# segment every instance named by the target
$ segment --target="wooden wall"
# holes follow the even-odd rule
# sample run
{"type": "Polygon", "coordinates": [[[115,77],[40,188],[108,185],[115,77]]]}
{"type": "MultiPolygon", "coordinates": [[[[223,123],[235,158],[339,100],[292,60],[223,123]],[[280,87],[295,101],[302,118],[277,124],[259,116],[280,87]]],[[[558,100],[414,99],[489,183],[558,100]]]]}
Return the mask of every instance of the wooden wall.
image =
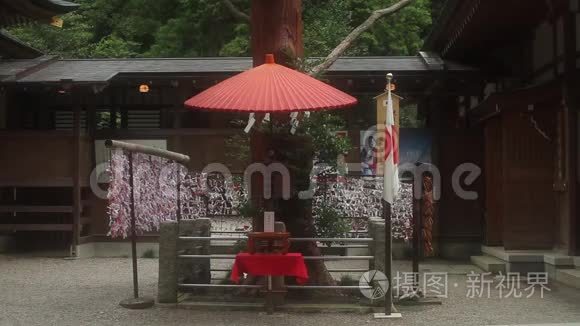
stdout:
{"type": "MultiPolygon", "coordinates": [[[[48,183],[44,186],[50,186],[52,182],[57,186],[72,186],[73,166],[73,139],[72,132],[66,131],[0,131],[0,171],[6,171],[2,175],[0,182],[4,184],[15,185],[30,183],[48,183]]],[[[87,186],[91,165],[91,145],[88,137],[81,137],[81,177],[83,186],[87,186]]]]}
{"type": "Polygon", "coordinates": [[[485,195],[484,244],[491,246],[499,246],[503,244],[502,232],[503,226],[503,210],[502,206],[503,200],[502,175],[503,177],[502,160],[502,122],[500,116],[487,121],[484,129],[485,145],[485,165],[484,169],[485,173],[485,187],[486,191],[485,195]]]}
{"type": "Polygon", "coordinates": [[[542,135],[541,131],[553,136],[554,124],[554,113],[547,111],[538,111],[534,113],[533,118],[538,124],[536,129],[533,125],[530,115],[516,111],[507,111],[502,114],[502,160],[503,174],[502,178],[503,220],[503,242],[505,249],[551,249],[553,245],[557,213],[555,205],[555,197],[553,189],[554,165],[554,145],[542,135]]]}
{"type": "Polygon", "coordinates": [[[461,129],[454,132],[448,132],[439,136],[437,160],[437,165],[441,174],[441,197],[439,203],[438,219],[440,234],[439,233],[440,242],[455,243],[478,242],[482,239],[482,230],[484,186],[484,176],[480,176],[472,185],[466,186],[461,180],[461,184],[466,190],[478,192],[478,198],[474,200],[467,200],[458,196],[452,187],[452,176],[457,167],[464,163],[473,163],[481,167],[483,166],[483,140],[479,129],[461,129]]]}

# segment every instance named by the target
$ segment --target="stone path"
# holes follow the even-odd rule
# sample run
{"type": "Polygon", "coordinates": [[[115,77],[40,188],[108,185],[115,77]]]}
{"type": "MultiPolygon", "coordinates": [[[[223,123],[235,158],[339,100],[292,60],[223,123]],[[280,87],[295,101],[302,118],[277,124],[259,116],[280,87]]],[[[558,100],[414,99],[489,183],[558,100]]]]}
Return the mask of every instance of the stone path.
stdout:
{"type": "MultiPolygon", "coordinates": [[[[130,259],[91,259],[67,260],[52,258],[41,258],[0,256],[0,325],[20,325],[24,326],[45,325],[140,325],[259,325],[318,325],[322,326],[357,325],[507,325],[563,323],[580,322],[580,291],[556,284],[550,284],[551,291],[547,292],[543,299],[536,295],[530,298],[498,298],[498,290],[492,287],[489,298],[465,298],[468,290],[466,273],[477,269],[471,265],[436,262],[425,264],[423,268],[433,271],[449,271],[449,295],[440,306],[411,306],[401,307],[404,319],[391,321],[374,320],[371,315],[330,313],[312,314],[277,313],[270,316],[263,313],[226,311],[220,312],[183,310],[157,306],[149,310],[139,311],[126,310],[118,306],[119,301],[132,295],[130,259]]],[[[139,259],[142,294],[156,296],[158,262],[156,259],[139,259]]],[[[408,263],[396,262],[397,269],[404,271],[411,267],[408,263]]]]}

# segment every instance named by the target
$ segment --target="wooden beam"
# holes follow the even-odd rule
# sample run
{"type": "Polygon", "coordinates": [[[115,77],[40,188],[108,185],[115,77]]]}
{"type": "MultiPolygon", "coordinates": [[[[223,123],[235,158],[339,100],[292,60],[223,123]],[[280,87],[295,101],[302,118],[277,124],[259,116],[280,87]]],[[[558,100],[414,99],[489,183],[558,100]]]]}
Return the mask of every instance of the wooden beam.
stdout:
{"type": "Polygon", "coordinates": [[[0,178],[0,187],[27,187],[34,188],[57,187],[71,187],[73,183],[72,178],[68,177],[59,177],[39,179],[40,178],[32,178],[28,179],[14,178],[7,177],[5,178],[0,178]]]}
{"type": "Polygon", "coordinates": [[[0,212],[5,213],[14,213],[12,212],[21,213],[73,213],[73,206],[57,206],[35,205],[7,205],[5,206],[0,206],[0,212]]]}
{"type": "Polygon", "coordinates": [[[73,230],[73,224],[0,224],[0,231],[69,231],[69,232],[73,230]]]}
{"type": "Polygon", "coordinates": [[[119,139],[154,139],[165,138],[173,136],[229,136],[239,134],[243,134],[243,130],[239,129],[229,129],[207,128],[182,128],[180,129],[165,129],[129,130],[97,130],[95,135],[96,139],[110,139],[114,138],[119,139]]]}
{"type": "Polygon", "coordinates": [[[189,156],[182,154],[161,149],[149,146],[112,140],[105,140],[105,146],[109,148],[119,148],[131,152],[147,154],[161,157],[181,163],[186,163],[190,160],[189,156]]]}

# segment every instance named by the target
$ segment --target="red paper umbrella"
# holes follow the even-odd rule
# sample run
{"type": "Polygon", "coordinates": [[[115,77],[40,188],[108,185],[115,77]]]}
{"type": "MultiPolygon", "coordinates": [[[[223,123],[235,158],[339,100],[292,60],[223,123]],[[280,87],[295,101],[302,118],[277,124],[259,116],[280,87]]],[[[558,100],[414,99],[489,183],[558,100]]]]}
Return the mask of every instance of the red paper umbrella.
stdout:
{"type": "Polygon", "coordinates": [[[310,111],[342,108],[356,104],[357,100],[353,97],[305,74],[275,63],[273,54],[266,54],[266,63],[230,78],[202,92],[186,101],[185,105],[189,107],[217,111],[231,111],[264,113],[302,111],[310,111]]]}

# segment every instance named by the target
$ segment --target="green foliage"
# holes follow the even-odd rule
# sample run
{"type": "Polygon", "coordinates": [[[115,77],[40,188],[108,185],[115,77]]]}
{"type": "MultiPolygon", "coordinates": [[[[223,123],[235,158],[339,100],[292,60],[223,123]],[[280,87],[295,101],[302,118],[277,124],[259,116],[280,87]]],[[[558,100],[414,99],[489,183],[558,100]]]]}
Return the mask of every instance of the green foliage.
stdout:
{"type": "Polygon", "coordinates": [[[85,17],[82,13],[71,13],[66,16],[66,22],[63,28],[61,29],[46,25],[36,25],[24,26],[12,28],[9,32],[17,38],[44,52],[65,57],[91,57],[94,49],[93,36],[90,25],[86,22],[85,17]]]}
{"type": "Polygon", "coordinates": [[[263,208],[261,207],[257,208],[252,206],[252,205],[249,199],[240,203],[240,205],[236,208],[240,216],[248,218],[251,218],[259,216],[263,216],[263,208]]]}
{"type": "Polygon", "coordinates": [[[229,137],[225,140],[225,155],[230,168],[234,167],[234,166],[247,164],[250,160],[250,140],[248,134],[236,134],[229,137]]]}
{"type": "Polygon", "coordinates": [[[117,36],[113,35],[109,35],[101,39],[95,46],[91,56],[95,58],[126,58],[133,57],[137,56],[136,47],[137,49],[138,44],[134,42],[128,41],[123,40],[117,36]]]}
{"type": "MultiPolygon", "coordinates": [[[[97,129],[109,129],[111,124],[111,113],[109,112],[97,112],[96,117],[96,123],[97,129]]],[[[120,112],[116,112],[115,117],[115,123],[118,127],[119,126],[121,125],[121,120],[122,120],[120,112]]]]}
{"type": "Polygon", "coordinates": [[[314,149],[317,163],[325,163],[335,168],[337,167],[337,159],[340,154],[347,153],[351,148],[350,140],[346,137],[338,137],[336,134],[337,131],[345,130],[345,123],[343,119],[337,115],[327,112],[313,112],[309,119],[304,119],[297,133],[307,135],[311,138],[314,149]]]}
{"type": "MultiPolygon", "coordinates": [[[[304,8],[303,17],[305,26],[304,31],[305,57],[325,57],[332,51],[335,46],[339,44],[346,35],[355,27],[351,18],[352,16],[350,1],[315,1],[312,0],[304,2],[304,8]]],[[[356,46],[348,50],[347,55],[363,55],[364,50],[360,47],[356,46]]]]}
{"type": "Polygon", "coordinates": [[[419,117],[417,105],[413,103],[414,104],[402,106],[400,110],[400,128],[419,128],[424,127],[424,121],[419,117]]]}
{"type": "Polygon", "coordinates": [[[232,249],[232,254],[237,254],[243,252],[245,252],[247,249],[247,240],[245,239],[241,239],[236,241],[232,249]]]}
{"type": "MultiPolygon", "coordinates": [[[[306,56],[325,56],[351,31],[367,19],[374,10],[381,9],[393,4],[399,0],[343,0],[339,1],[323,0],[304,0],[304,20],[305,30],[304,39],[306,56]]],[[[415,55],[422,45],[422,41],[427,35],[431,27],[431,2],[440,0],[416,0],[413,4],[393,15],[379,20],[371,29],[360,37],[347,52],[346,55],[415,55]]]]}
{"type": "MultiPolygon", "coordinates": [[[[332,207],[327,205],[323,203],[321,206],[317,206],[314,211],[314,223],[316,231],[316,237],[325,237],[330,238],[339,237],[343,237],[345,233],[350,232],[350,226],[347,219],[339,213],[339,211],[332,207]]],[[[331,242],[326,244],[330,246],[331,242]]]]}
{"type": "MultiPolygon", "coordinates": [[[[40,24],[35,24],[9,29],[12,34],[44,52],[68,58],[131,57],[243,56],[250,54],[250,28],[248,24],[232,16],[221,1],[209,0],[76,0],[81,6],[77,11],[63,16],[64,25],[62,29],[40,24]]],[[[306,57],[325,56],[353,29],[367,18],[373,10],[386,7],[397,0],[304,0],[303,7],[305,53],[306,57]]],[[[413,4],[393,16],[382,19],[368,32],[361,36],[345,55],[414,55],[419,48],[431,25],[431,14],[437,15],[443,0],[416,0],[413,4]]],[[[249,12],[250,0],[233,1],[242,11],[249,12]]]]}

